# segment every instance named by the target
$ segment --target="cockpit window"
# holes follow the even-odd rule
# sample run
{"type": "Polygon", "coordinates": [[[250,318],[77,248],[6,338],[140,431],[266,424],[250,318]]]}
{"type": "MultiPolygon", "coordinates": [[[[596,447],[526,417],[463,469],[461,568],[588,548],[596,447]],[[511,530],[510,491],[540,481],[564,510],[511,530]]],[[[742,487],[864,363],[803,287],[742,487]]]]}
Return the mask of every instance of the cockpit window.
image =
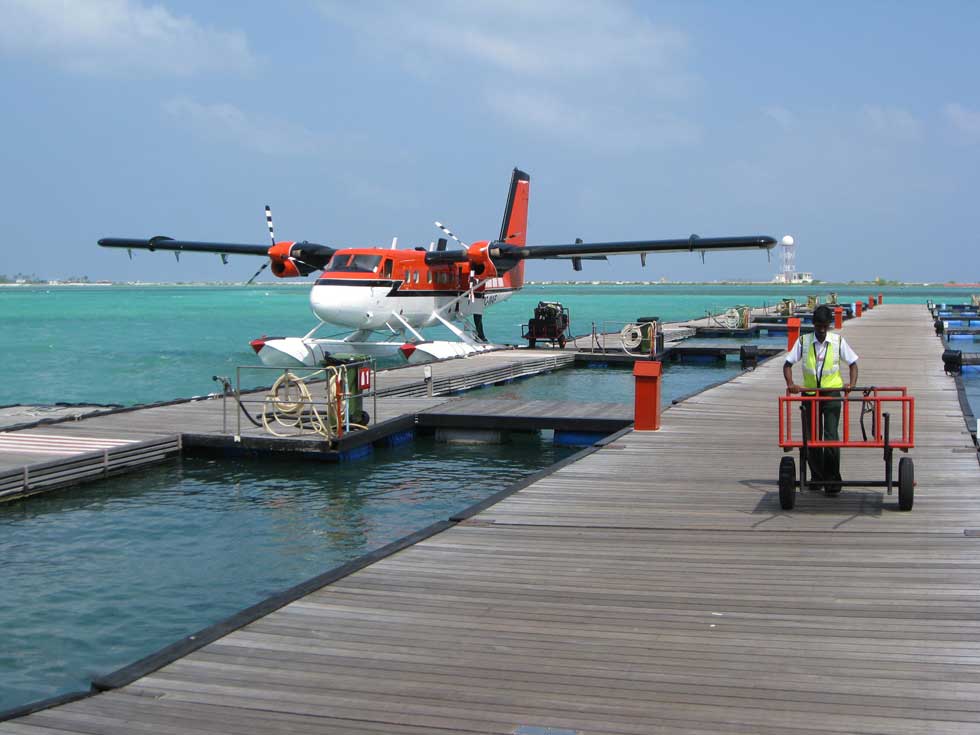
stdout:
{"type": "Polygon", "coordinates": [[[338,253],[333,256],[326,269],[326,272],[347,272],[370,273],[375,272],[382,259],[381,255],[355,254],[348,254],[338,253]]]}

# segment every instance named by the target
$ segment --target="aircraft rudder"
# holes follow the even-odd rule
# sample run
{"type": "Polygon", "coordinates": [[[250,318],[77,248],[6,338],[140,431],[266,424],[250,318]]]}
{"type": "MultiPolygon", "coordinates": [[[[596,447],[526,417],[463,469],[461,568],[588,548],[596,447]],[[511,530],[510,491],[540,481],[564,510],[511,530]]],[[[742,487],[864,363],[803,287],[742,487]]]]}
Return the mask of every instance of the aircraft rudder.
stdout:
{"type": "Polygon", "coordinates": [[[513,171],[500,232],[499,241],[504,244],[514,246],[522,246],[526,244],[526,235],[528,215],[530,176],[525,172],[515,167],[513,171]]]}

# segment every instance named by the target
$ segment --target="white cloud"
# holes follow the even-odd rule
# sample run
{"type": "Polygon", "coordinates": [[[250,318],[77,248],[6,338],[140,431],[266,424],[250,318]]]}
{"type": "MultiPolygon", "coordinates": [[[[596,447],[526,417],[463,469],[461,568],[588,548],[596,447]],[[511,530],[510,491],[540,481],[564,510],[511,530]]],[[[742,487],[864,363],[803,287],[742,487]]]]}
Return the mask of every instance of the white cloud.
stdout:
{"type": "Polygon", "coordinates": [[[700,140],[701,130],[697,125],[665,113],[641,116],[624,109],[597,108],[586,105],[573,105],[561,97],[542,91],[509,89],[488,90],[486,98],[487,105],[501,117],[517,127],[546,132],[549,136],[571,143],[587,141],[592,150],[617,152],[643,150],[658,150],[680,144],[689,144],[700,140]]]}
{"type": "Polygon", "coordinates": [[[864,105],[859,112],[859,120],[862,126],[874,134],[881,137],[899,141],[911,141],[919,139],[922,133],[922,123],[906,110],[896,107],[885,107],[874,105],[864,105]]]}
{"type": "Polygon", "coordinates": [[[164,103],[164,110],[176,121],[196,134],[208,139],[225,143],[231,142],[249,150],[271,155],[324,154],[330,149],[330,142],[326,137],[315,134],[303,127],[281,119],[252,117],[234,105],[226,103],[205,104],[185,97],[178,97],[164,103]]]}
{"type": "Polygon", "coordinates": [[[632,142],[643,142],[645,129],[674,142],[690,142],[698,137],[691,128],[665,111],[669,104],[686,96],[699,81],[684,66],[687,36],[673,29],[655,25],[628,4],[614,0],[472,0],[464,3],[451,0],[406,3],[384,0],[359,5],[342,0],[321,0],[319,7],[327,20],[347,27],[356,38],[409,71],[432,80],[463,80],[449,83],[458,105],[469,95],[512,125],[549,134],[557,131],[565,137],[614,137],[617,130],[629,132],[617,142],[624,150],[632,142]]]}
{"type": "Polygon", "coordinates": [[[797,118],[791,111],[784,107],[776,105],[766,107],[762,109],[763,114],[775,121],[781,127],[785,129],[790,129],[797,126],[797,118]]]}
{"type": "Polygon", "coordinates": [[[204,71],[246,71],[255,64],[243,32],[205,28],[189,17],[178,17],[160,5],[145,5],[137,0],[0,0],[0,49],[8,53],[40,56],[70,70],[88,74],[122,76],[145,73],[184,76],[204,71]]]}
{"type": "Polygon", "coordinates": [[[319,6],[326,17],[362,33],[400,39],[404,49],[423,47],[458,58],[469,57],[499,68],[535,76],[557,76],[666,65],[673,55],[686,47],[686,37],[675,30],[655,26],[616,0],[538,0],[532,3],[521,0],[477,0],[463,3],[445,0],[406,4],[390,0],[358,5],[341,0],[321,0],[319,6]]]}
{"type": "Polygon", "coordinates": [[[980,112],[969,110],[956,103],[949,103],[944,108],[944,115],[949,123],[965,138],[972,142],[980,142],[980,112]]]}

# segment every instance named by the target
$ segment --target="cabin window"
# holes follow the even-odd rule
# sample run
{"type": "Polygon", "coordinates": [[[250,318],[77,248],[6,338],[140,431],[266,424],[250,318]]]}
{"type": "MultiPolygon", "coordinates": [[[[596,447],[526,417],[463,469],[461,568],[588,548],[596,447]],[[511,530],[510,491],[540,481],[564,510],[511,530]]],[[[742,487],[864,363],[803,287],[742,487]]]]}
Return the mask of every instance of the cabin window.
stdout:
{"type": "Polygon", "coordinates": [[[407,269],[406,271],[405,269],[403,278],[404,282],[409,283],[410,283],[410,273],[407,269]]]}
{"type": "Polygon", "coordinates": [[[382,260],[382,256],[378,255],[337,253],[333,256],[326,269],[326,272],[344,272],[371,273],[375,272],[382,260]]]}
{"type": "Polygon", "coordinates": [[[432,284],[433,280],[432,273],[431,271],[427,271],[427,282],[428,284],[432,284]]]}
{"type": "Polygon", "coordinates": [[[389,279],[392,275],[393,269],[393,260],[387,257],[384,261],[382,269],[382,276],[389,279]]]}
{"type": "Polygon", "coordinates": [[[419,282],[419,271],[414,271],[413,274],[413,283],[418,284],[419,282]]]}

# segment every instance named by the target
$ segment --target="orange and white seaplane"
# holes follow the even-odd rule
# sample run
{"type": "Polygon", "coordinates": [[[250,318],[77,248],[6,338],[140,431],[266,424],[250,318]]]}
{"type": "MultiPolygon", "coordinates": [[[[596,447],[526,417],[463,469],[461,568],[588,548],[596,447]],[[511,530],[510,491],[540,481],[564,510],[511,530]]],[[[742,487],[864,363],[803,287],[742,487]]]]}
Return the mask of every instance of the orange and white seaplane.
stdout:
{"type": "Polygon", "coordinates": [[[250,343],[265,365],[319,367],[328,356],[363,355],[382,357],[401,355],[410,362],[424,362],[462,356],[497,348],[485,339],[482,316],[484,309],[511,296],[523,286],[525,261],[536,259],[568,259],[580,271],[582,260],[605,259],[608,255],[639,254],[644,265],[647,253],[686,251],[703,255],[708,251],[743,249],[771,249],[777,242],[769,236],[702,238],[695,235],[682,239],[540,245],[526,244],[530,176],[514,168],[498,239],[465,244],[437,221],[437,225],[461,247],[448,251],[446,238],[440,238],[437,246],[403,249],[371,247],[340,248],[303,241],[276,241],[269,207],[266,212],[272,247],[266,245],[185,241],[159,236],[146,239],[104,238],[98,244],[105,247],[170,251],[218,253],[225,263],[228,255],[255,255],[269,258],[255,275],[271,264],[271,273],[280,278],[305,276],[320,272],[311,290],[310,303],[319,323],[303,337],[262,337],[250,343]],[[316,338],[316,333],[325,323],[353,330],[344,338],[316,338]],[[421,330],[442,324],[457,340],[426,340],[421,330]]]}

